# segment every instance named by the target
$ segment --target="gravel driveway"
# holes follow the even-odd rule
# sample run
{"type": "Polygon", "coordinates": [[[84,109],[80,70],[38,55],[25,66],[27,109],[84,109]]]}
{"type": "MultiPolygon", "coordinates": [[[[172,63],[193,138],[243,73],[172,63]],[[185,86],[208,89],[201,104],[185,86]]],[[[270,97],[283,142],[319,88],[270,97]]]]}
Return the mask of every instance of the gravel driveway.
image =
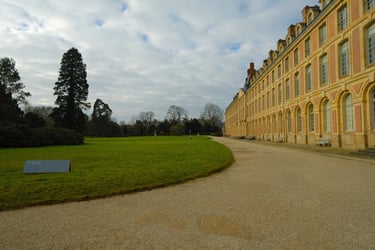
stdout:
{"type": "Polygon", "coordinates": [[[288,148],[257,144],[245,141],[222,138],[214,138],[232,149],[236,162],[228,169],[206,178],[199,179],[180,185],[132,194],[97,200],[28,208],[19,210],[0,212],[0,249],[375,249],[375,161],[307,152],[288,148]]]}

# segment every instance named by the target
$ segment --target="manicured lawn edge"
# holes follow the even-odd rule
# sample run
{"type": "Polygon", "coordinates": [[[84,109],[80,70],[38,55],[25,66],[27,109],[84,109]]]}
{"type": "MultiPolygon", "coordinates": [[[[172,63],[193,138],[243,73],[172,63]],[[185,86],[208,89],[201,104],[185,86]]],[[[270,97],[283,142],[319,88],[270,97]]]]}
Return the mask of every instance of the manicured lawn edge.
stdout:
{"type": "MultiPolygon", "coordinates": [[[[116,139],[110,138],[87,138],[84,146],[59,146],[39,148],[0,149],[0,171],[4,170],[0,177],[0,211],[25,208],[26,207],[92,200],[139,192],[181,184],[199,178],[203,178],[222,171],[232,165],[234,158],[232,152],[225,146],[207,137],[193,137],[192,141],[185,137],[133,138],[116,139]],[[138,183],[136,179],[131,179],[135,186],[122,189],[114,189],[109,185],[106,192],[106,185],[110,184],[111,180],[103,184],[104,188],[96,190],[92,193],[76,192],[74,186],[74,179],[82,182],[91,171],[95,173],[93,179],[105,178],[108,173],[103,173],[103,166],[95,166],[96,162],[100,160],[94,150],[103,150],[103,154],[114,155],[113,159],[125,152],[130,155],[136,155],[140,150],[146,152],[140,158],[144,158],[145,164],[151,160],[146,157],[153,149],[158,150],[157,164],[160,160],[161,175],[155,172],[138,183]],[[72,172],[64,174],[56,173],[44,175],[33,174],[29,175],[19,174],[19,166],[27,159],[33,156],[38,157],[41,152],[56,158],[66,156],[73,157],[72,172]],[[65,186],[72,188],[73,195],[66,194],[55,196],[54,185],[63,190],[65,186]],[[44,193],[44,189],[52,189],[51,193],[46,192],[45,196],[38,196],[34,199],[28,200],[28,195],[33,195],[40,190],[44,193]],[[81,164],[77,164],[77,154],[85,155],[81,164]],[[190,172],[189,162],[196,167],[190,172]],[[63,188],[58,186],[61,178],[62,180],[63,188]],[[94,157],[91,161],[84,158],[94,157]],[[201,161],[203,170],[199,168],[201,161]],[[147,182],[148,178],[152,179],[150,183],[147,182]],[[219,163],[216,158],[222,158],[219,163]],[[106,151],[107,146],[112,150],[106,151]],[[78,165],[84,166],[81,170],[78,165]],[[18,195],[17,189],[21,190],[18,195]],[[9,164],[8,168],[3,167],[9,164]],[[172,150],[172,154],[167,153],[172,150]],[[180,165],[185,165],[181,169],[180,165]]],[[[139,168],[137,161],[126,158],[127,163],[137,165],[129,167],[132,171],[139,168]]],[[[108,172],[118,172],[119,166],[108,167],[108,172]]],[[[152,172],[152,166],[145,166],[147,174],[148,168],[152,172]]],[[[89,179],[88,184],[96,187],[97,183],[91,184],[89,179]]],[[[115,161],[107,163],[115,165],[115,161]]],[[[120,176],[116,181],[122,181],[120,176]]],[[[141,172],[138,176],[145,175],[141,172]]]]}

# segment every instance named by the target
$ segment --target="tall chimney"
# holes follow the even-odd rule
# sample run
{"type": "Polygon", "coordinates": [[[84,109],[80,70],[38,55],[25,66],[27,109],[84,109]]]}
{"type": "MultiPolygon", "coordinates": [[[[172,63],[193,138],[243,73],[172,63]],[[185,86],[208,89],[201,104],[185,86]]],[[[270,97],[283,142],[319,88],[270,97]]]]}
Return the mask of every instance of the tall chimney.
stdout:
{"type": "Polygon", "coordinates": [[[248,70],[248,74],[250,80],[251,79],[255,76],[255,67],[253,61],[252,63],[251,61],[250,66],[248,70]]]}

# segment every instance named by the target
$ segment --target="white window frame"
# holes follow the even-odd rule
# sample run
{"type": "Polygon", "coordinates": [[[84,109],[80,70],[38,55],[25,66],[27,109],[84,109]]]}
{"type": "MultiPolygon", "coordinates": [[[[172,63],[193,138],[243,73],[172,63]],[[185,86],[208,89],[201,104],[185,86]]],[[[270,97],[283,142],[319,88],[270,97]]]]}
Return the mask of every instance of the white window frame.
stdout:
{"type": "Polygon", "coordinates": [[[315,122],[314,111],[314,107],[311,103],[308,107],[308,114],[309,126],[309,130],[310,132],[314,132],[315,130],[315,122]]]}
{"type": "Polygon", "coordinates": [[[312,90],[312,68],[311,64],[310,64],[306,66],[305,70],[305,74],[306,88],[306,92],[311,92],[312,90]]]}
{"type": "Polygon", "coordinates": [[[299,96],[300,94],[300,79],[298,71],[294,76],[294,88],[295,92],[294,90],[295,97],[299,96]]]}
{"type": "Polygon", "coordinates": [[[326,133],[330,133],[331,131],[332,122],[331,115],[331,104],[329,100],[326,100],[323,105],[323,112],[324,116],[323,119],[324,126],[324,130],[326,133]]]}
{"type": "Polygon", "coordinates": [[[326,44],[327,40],[327,26],[328,25],[324,24],[323,25],[319,27],[319,45],[320,47],[326,44]]]}
{"type": "Polygon", "coordinates": [[[348,20],[349,22],[348,15],[348,9],[347,5],[345,5],[339,9],[338,12],[338,29],[340,32],[347,28],[348,26],[348,20]]]}
{"type": "Polygon", "coordinates": [[[340,58],[339,63],[340,71],[340,76],[343,77],[347,76],[350,74],[350,70],[349,51],[349,44],[348,40],[347,40],[340,44],[339,49],[339,56],[340,58]]]}
{"type": "Polygon", "coordinates": [[[326,85],[328,82],[328,58],[327,54],[324,54],[324,55],[320,57],[320,84],[322,85],[326,85]]]}
{"type": "Polygon", "coordinates": [[[375,63],[375,22],[374,22],[367,28],[366,33],[367,31],[367,41],[366,48],[368,57],[367,59],[367,63],[370,65],[375,63]]]}
{"type": "Polygon", "coordinates": [[[301,109],[299,106],[296,110],[296,121],[297,125],[296,123],[297,133],[303,132],[302,131],[302,116],[301,109]]]}
{"type": "Polygon", "coordinates": [[[344,117],[345,131],[350,132],[354,131],[354,112],[353,99],[351,94],[347,94],[344,98],[343,102],[344,112],[344,117]]]}
{"type": "Polygon", "coordinates": [[[294,50],[294,66],[297,66],[299,62],[299,49],[298,48],[294,50]]]}
{"type": "Polygon", "coordinates": [[[306,39],[305,42],[305,57],[307,57],[311,55],[311,41],[310,37],[306,39]]]}

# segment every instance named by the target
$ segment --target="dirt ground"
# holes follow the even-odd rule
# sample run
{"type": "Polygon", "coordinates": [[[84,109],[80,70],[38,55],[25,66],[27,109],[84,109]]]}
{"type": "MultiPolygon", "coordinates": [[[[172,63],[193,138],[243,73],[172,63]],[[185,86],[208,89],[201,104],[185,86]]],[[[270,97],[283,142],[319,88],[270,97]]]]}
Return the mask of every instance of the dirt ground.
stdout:
{"type": "Polygon", "coordinates": [[[219,142],[225,144],[233,151],[236,161],[231,167],[219,173],[180,185],[111,198],[0,212],[0,249],[375,249],[375,161],[344,156],[330,155],[285,147],[279,147],[226,138],[214,138],[219,142]]]}

